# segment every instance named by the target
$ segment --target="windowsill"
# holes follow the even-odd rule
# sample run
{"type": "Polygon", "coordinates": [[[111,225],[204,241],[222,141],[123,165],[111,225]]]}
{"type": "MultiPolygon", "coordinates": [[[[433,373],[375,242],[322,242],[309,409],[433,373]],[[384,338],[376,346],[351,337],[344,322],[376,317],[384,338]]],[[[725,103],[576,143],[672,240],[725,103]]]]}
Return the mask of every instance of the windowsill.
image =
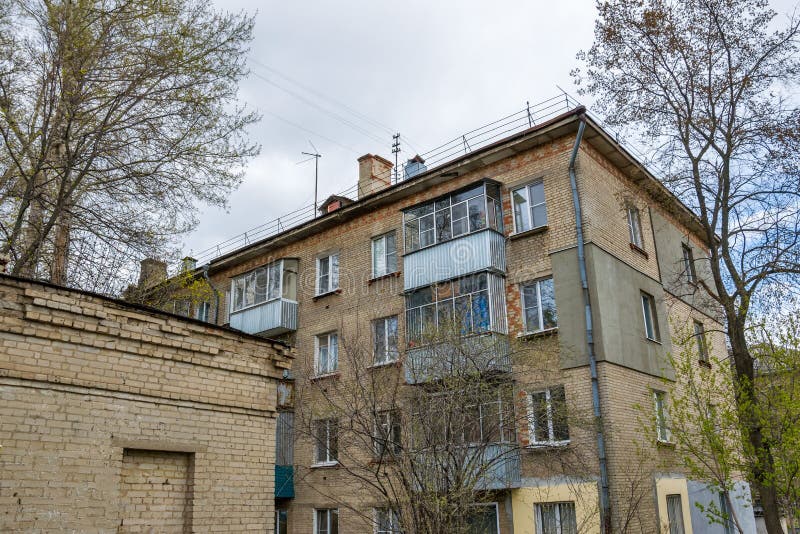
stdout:
{"type": "Polygon", "coordinates": [[[676,446],[675,442],[669,441],[665,441],[657,438],[656,442],[657,446],[671,449],[675,449],[677,447],[676,446]]]}
{"type": "Polygon", "coordinates": [[[633,243],[629,243],[631,249],[645,257],[645,259],[649,259],[649,255],[644,249],[633,243]]]}
{"type": "Polygon", "coordinates": [[[315,463],[309,466],[309,467],[313,469],[326,468],[334,468],[339,466],[339,462],[335,460],[336,461],[322,462],[315,463]]]}
{"type": "Polygon", "coordinates": [[[566,441],[553,442],[539,443],[535,443],[527,445],[526,448],[532,451],[541,450],[549,450],[554,449],[565,448],[569,446],[572,441],[568,440],[566,441]]]}
{"type": "Polygon", "coordinates": [[[512,240],[522,238],[539,234],[545,233],[549,228],[547,224],[530,229],[520,232],[516,232],[509,235],[508,238],[512,240]]]}
{"type": "Polygon", "coordinates": [[[340,372],[338,371],[334,371],[334,372],[323,374],[313,376],[308,379],[313,382],[315,381],[322,380],[330,378],[339,378],[340,376],[340,372]]]}
{"type": "Polygon", "coordinates": [[[554,327],[550,328],[533,332],[526,332],[518,334],[517,337],[519,339],[532,339],[544,337],[547,337],[558,334],[558,327],[554,327]]]}
{"type": "Polygon", "coordinates": [[[663,345],[663,343],[659,340],[651,338],[646,336],[645,339],[649,342],[660,345],[663,345]]]}
{"type": "Polygon", "coordinates": [[[382,280],[395,277],[398,277],[402,274],[399,270],[394,272],[385,274],[377,276],[370,278],[367,282],[368,285],[371,285],[376,282],[382,280]]]}
{"type": "Polygon", "coordinates": [[[378,369],[390,367],[401,367],[401,362],[399,358],[398,359],[385,362],[377,363],[373,363],[368,369],[378,369]]]}
{"type": "Polygon", "coordinates": [[[702,360],[698,360],[698,364],[703,367],[710,369],[712,368],[712,364],[709,361],[700,359],[702,360]]]}
{"type": "Polygon", "coordinates": [[[342,292],[341,288],[338,288],[328,292],[315,295],[312,300],[315,301],[332,295],[341,294],[342,292]]]}

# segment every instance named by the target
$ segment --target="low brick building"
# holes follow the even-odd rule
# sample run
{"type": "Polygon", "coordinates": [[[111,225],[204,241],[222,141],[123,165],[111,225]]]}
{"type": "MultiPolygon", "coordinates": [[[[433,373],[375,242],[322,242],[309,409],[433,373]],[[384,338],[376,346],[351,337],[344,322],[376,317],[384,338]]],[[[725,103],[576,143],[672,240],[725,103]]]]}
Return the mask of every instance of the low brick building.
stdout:
{"type": "Polygon", "coordinates": [[[91,294],[2,275],[0,279],[0,497],[0,532],[270,532],[274,527],[273,507],[277,389],[284,370],[291,367],[292,354],[287,345],[91,294]]]}

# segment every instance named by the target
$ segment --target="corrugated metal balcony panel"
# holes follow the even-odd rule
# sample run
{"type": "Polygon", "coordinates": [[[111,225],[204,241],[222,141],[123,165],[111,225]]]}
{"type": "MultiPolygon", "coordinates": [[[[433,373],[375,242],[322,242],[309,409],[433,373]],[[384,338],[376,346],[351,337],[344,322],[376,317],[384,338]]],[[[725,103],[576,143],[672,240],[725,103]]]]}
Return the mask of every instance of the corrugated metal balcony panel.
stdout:
{"type": "Polygon", "coordinates": [[[491,443],[479,445],[465,445],[461,448],[433,453],[426,451],[419,451],[416,461],[429,468],[420,470],[420,473],[430,472],[430,478],[417,481],[417,486],[426,485],[430,491],[442,484],[448,485],[448,476],[455,476],[462,480],[474,480],[474,490],[479,491],[519,488],[521,484],[521,455],[519,445],[515,443],[491,443]]]}
{"type": "Polygon", "coordinates": [[[230,326],[237,329],[250,334],[258,334],[267,336],[276,335],[296,330],[298,305],[296,302],[284,299],[275,299],[240,311],[230,312],[230,326]]]}
{"type": "Polygon", "coordinates": [[[407,350],[406,357],[404,364],[407,384],[416,384],[440,379],[458,372],[470,373],[505,372],[511,372],[510,346],[507,336],[496,334],[486,334],[463,338],[463,342],[456,346],[450,342],[436,344],[407,350]]]}
{"type": "Polygon", "coordinates": [[[275,465],[275,486],[274,492],[276,498],[295,498],[293,468],[292,465],[275,465]]]}
{"type": "Polygon", "coordinates": [[[502,272],[506,271],[505,240],[503,235],[491,229],[486,229],[406,254],[403,259],[404,289],[408,290],[433,284],[483,270],[492,269],[502,272]]]}
{"type": "Polygon", "coordinates": [[[480,479],[476,489],[483,490],[498,490],[516,488],[521,487],[521,453],[518,445],[498,443],[489,445],[480,449],[484,459],[481,465],[485,467],[486,472],[480,479]]]}

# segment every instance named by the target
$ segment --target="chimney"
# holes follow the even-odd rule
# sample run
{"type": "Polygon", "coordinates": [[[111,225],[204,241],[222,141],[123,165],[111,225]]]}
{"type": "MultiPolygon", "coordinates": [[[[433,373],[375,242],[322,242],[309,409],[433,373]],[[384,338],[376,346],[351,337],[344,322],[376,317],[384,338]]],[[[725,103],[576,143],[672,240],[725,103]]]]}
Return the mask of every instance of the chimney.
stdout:
{"type": "Polygon", "coordinates": [[[366,154],[358,159],[359,167],[358,196],[359,199],[381,190],[391,185],[391,172],[393,165],[391,162],[379,156],[370,154],[366,154]]]}
{"type": "Polygon", "coordinates": [[[416,155],[415,157],[408,160],[405,166],[404,171],[404,179],[408,179],[426,171],[425,161],[420,155],[416,155]]]}
{"type": "Polygon", "coordinates": [[[150,258],[147,258],[140,261],[140,275],[138,284],[139,288],[145,289],[156,285],[167,279],[167,266],[166,262],[150,258]]]}

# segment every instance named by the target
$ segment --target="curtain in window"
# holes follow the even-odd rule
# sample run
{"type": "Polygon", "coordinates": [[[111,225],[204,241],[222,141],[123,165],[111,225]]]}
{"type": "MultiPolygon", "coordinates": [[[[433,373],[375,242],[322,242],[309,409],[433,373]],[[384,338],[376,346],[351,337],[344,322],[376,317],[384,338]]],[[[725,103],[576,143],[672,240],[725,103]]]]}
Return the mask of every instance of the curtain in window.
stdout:
{"type": "Polygon", "coordinates": [[[667,510],[669,525],[669,534],[683,534],[685,533],[684,529],[681,496],[677,494],[675,495],[667,495],[667,510]]]}

